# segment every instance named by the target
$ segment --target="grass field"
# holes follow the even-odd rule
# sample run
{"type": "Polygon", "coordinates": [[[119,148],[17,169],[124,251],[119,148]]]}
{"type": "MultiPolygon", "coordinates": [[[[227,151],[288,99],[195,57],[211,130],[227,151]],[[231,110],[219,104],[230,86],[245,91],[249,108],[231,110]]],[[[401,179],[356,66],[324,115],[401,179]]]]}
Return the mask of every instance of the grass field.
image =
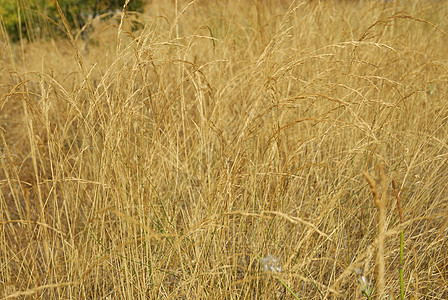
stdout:
{"type": "Polygon", "coordinates": [[[193,1],[153,1],[144,13],[95,21],[86,45],[78,35],[8,43],[5,31],[0,34],[0,210],[0,299],[391,299],[448,299],[448,7],[444,1],[271,1],[263,0],[193,1]]]}

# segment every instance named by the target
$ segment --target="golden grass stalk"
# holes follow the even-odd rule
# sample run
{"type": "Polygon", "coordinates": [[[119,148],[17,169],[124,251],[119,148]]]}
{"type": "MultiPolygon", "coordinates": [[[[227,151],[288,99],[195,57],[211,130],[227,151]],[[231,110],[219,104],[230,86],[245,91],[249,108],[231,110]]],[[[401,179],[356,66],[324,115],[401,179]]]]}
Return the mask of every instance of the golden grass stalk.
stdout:
{"type": "MultiPolygon", "coordinates": [[[[399,268],[400,290],[400,299],[404,300],[404,287],[403,270],[404,248],[404,231],[403,228],[400,232],[400,249],[399,268]]],[[[401,203],[398,190],[396,184],[394,180],[392,180],[393,191],[397,201],[398,213],[399,211],[400,224],[403,224],[403,215],[402,210],[401,203]]]]}
{"type": "Polygon", "coordinates": [[[375,205],[378,210],[378,217],[377,222],[378,226],[377,243],[376,273],[376,282],[377,292],[379,299],[385,295],[385,249],[386,225],[386,216],[387,194],[387,178],[384,171],[382,164],[378,164],[378,168],[380,172],[381,185],[382,187],[381,198],[376,183],[368,173],[364,172],[363,174],[369,184],[374,200],[375,205]]]}

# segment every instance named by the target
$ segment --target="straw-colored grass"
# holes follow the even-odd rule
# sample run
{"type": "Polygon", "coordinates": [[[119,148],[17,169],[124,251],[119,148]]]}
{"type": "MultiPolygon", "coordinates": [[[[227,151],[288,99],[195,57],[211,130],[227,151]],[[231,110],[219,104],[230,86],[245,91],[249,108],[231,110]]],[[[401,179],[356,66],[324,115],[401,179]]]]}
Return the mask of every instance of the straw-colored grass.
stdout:
{"type": "Polygon", "coordinates": [[[445,1],[265,1],[261,0],[195,1],[174,0],[149,3],[146,13],[96,23],[86,48],[78,36],[31,41],[7,45],[4,31],[0,43],[0,148],[0,299],[358,299],[363,297],[360,282],[374,286],[370,299],[379,299],[378,292],[408,299],[448,299],[448,101],[448,7],[445,1]],[[380,219],[364,171],[369,173],[387,207],[380,219]],[[141,27],[131,32],[130,18],[141,27]],[[395,198],[401,199],[402,223],[395,198]],[[385,170],[382,176],[377,172],[380,163],[385,170]],[[404,242],[400,259],[400,232],[404,242]]]}

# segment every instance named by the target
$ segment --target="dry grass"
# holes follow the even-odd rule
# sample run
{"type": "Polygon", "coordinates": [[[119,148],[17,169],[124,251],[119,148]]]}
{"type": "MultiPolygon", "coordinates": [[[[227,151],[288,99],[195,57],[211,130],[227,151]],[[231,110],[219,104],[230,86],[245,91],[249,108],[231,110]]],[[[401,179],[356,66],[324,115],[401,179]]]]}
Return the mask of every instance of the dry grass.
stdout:
{"type": "MultiPolygon", "coordinates": [[[[448,172],[448,98],[447,7],[445,2],[424,1],[364,2],[298,1],[289,6],[290,1],[191,1],[153,1],[145,15],[138,17],[143,27],[131,33],[125,17],[122,29],[99,23],[86,53],[77,40],[78,52],[67,39],[7,45],[3,34],[0,59],[1,134],[0,177],[0,299],[18,298],[49,299],[292,299],[296,295],[301,299],[356,299],[362,297],[355,269],[360,269],[368,281],[380,283],[386,294],[400,295],[399,265],[400,231],[404,230],[403,290],[406,299],[448,299],[448,172]],[[385,215],[380,219],[363,172],[387,181],[386,185],[377,185],[387,202],[385,215]],[[377,252],[378,220],[384,220],[384,250],[382,278],[375,278],[375,257],[377,252]],[[395,180],[402,207],[403,224],[400,218],[390,181],[395,180]],[[378,176],[376,165],[383,164],[385,175],[378,176]],[[280,264],[275,266],[262,265],[270,261],[280,264]]],[[[378,299],[378,287],[370,297],[378,299]]]]}

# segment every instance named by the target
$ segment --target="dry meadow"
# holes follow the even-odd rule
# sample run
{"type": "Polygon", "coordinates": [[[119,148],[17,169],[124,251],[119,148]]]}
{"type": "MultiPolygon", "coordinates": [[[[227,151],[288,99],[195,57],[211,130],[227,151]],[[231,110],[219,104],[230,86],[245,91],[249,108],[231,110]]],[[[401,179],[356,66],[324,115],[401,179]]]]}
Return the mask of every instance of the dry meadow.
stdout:
{"type": "Polygon", "coordinates": [[[78,34],[10,43],[4,29],[0,36],[0,299],[393,299],[448,299],[448,4],[444,1],[359,1],[175,0],[152,2],[143,14],[131,13],[93,20],[86,41],[78,34]]]}

